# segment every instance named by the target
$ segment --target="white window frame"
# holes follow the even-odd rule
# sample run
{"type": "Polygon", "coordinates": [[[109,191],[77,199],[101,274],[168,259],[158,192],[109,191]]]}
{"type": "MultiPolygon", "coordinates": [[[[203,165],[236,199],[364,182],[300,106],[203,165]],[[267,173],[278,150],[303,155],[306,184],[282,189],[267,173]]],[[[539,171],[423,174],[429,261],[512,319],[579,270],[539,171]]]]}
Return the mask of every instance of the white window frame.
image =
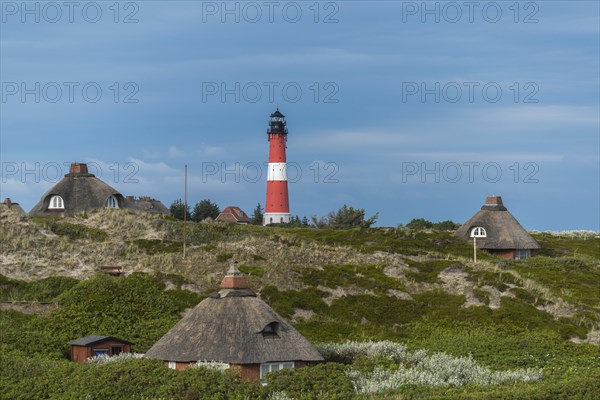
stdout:
{"type": "Polygon", "coordinates": [[[283,369],[291,369],[295,368],[295,361],[290,361],[288,362],[283,362],[261,363],[260,366],[260,379],[264,379],[269,372],[277,371],[283,369]]]}
{"type": "Polygon", "coordinates": [[[471,231],[471,237],[474,238],[485,238],[487,237],[487,233],[484,227],[474,227],[471,231]]]}
{"type": "Polygon", "coordinates": [[[521,260],[526,259],[531,257],[531,250],[529,249],[516,249],[515,252],[515,259],[517,260],[521,260]]]}
{"type": "Polygon", "coordinates": [[[176,369],[176,362],[174,361],[168,361],[168,368],[171,369],[176,369]]]}
{"type": "Polygon", "coordinates": [[[105,206],[106,208],[119,209],[118,201],[115,195],[112,195],[108,197],[105,203],[105,206]]]}
{"type": "Polygon", "coordinates": [[[53,195],[50,199],[48,209],[64,209],[64,201],[62,197],[58,195],[53,195]]]}
{"type": "Polygon", "coordinates": [[[92,348],[92,352],[94,357],[102,355],[109,356],[110,356],[110,353],[108,348],[92,348]],[[96,354],[99,353],[101,354],[96,354]]]}

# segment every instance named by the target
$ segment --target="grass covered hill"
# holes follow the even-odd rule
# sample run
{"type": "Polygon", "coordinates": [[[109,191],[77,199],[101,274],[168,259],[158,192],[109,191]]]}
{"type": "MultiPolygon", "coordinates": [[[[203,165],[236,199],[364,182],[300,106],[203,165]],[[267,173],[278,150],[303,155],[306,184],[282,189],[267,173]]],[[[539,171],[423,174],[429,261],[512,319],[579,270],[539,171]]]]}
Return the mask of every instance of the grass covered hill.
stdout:
{"type": "Polygon", "coordinates": [[[241,226],[217,223],[187,225],[187,256],[183,260],[183,223],[162,216],[136,214],[122,210],[102,210],[63,219],[27,218],[0,206],[0,398],[82,398],[82,392],[90,398],[552,398],[593,398],[600,390],[600,238],[577,239],[540,234],[534,235],[543,247],[540,256],[524,261],[505,261],[479,253],[477,265],[471,262],[472,247],[447,232],[386,228],[343,230],[241,226]],[[231,258],[238,259],[253,289],[313,343],[319,343],[329,362],[312,369],[274,373],[267,388],[243,382],[227,373],[200,368],[178,375],[149,360],[129,360],[108,365],[75,365],[67,361],[69,340],[92,333],[118,336],[134,342],[134,351],[143,352],[178,321],[183,313],[217,288],[231,258]],[[123,279],[97,273],[102,265],[122,265],[128,275],[123,279]],[[352,340],[357,346],[331,349],[327,343],[343,343],[352,340]],[[20,395],[19,389],[28,385],[35,391],[20,395]],[[132,380],[129,384],[120,379],[123,375],[132,380]],[[87,387],[78,380],[91,380],[87,387]]]}

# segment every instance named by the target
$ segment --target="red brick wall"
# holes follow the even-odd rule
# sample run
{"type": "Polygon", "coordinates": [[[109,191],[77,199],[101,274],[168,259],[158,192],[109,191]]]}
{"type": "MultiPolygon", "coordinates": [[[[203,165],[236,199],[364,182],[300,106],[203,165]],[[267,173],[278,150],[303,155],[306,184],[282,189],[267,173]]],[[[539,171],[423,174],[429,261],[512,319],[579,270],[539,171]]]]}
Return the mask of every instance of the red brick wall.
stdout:
{"type": "Polygon", "coordinates": [[[515,251],[511,249],[512,250],[488,250],[489,253],[493,255],[504,259],[508,259],[511,260],[515,258],[515,251]]]}
{"type": "Polygon", "coordinates": [[[87,164],[79,163],[74,163],[70,165],[70,173],[86,173],[87,175],[88,171],[87,164]]]}
{"type": "Polygon", "coordinates": [[[502,206],[503,204],[503,202],[501,196],[487,196],[485,205],[498,205],[502,206]]]}
{"type": "Polygon", "coordinates": [[[302,368],[310,366],[311,364],[310,362],[302,361],[295,361],[295,368],[302,368]]]}
{"type": "Polygon", "coordinates": [[[256,380],[260,379],[260,364],[242,364],[244,365],[236,364],[230,364],[230,368],[238,370],[242,379],[249,380],[256,380]]]}
{"type": "MultiPolygon", "coordinates": [[[[233,369],[238,370],[242,379],[247,380],[260,380],[260,364],[230,364],[230,368],[233,369]]],[[[181,371],[191,367],[197,363],[193,362],[176,362],[176,370],[181,371]]],[[[295,361],[295,368],[303,368],[311,365],[311,363],[303,361],[295,361]]],[[[164,364],[167,368],[169,365],[169,361],[164,361],[164,364]]]]}
{"type": "Polygon", "coordinates": [[[82,363],[88,358],[91,356],[91,347],[81,346],[76,346],[72,345],[71,348],[71,360],[75,362],[82,363]]]}
{"type": "MultiPolygon", "coordinates": [[[[241,365],[237,364],[231,364],[230,367],[231,368],[239,369],[241,378],[247,380],[256,380],[260,379],[260,364],[245,364],[241,365]]],[[[295,368],[301,368],[309,366],[311,363],[303,361],[294,361],[295,368]]]]}
{"type": "MultiPolygon", "coordinates": [[[[193,366],[193,365],[197,363],[194,362],[176,362],[176,367],[175,369],[179,371],[182,371],[193,366]]],[[[167,367],[169,367],[169,361],[164,361],[164,365],[167,367]]]]}

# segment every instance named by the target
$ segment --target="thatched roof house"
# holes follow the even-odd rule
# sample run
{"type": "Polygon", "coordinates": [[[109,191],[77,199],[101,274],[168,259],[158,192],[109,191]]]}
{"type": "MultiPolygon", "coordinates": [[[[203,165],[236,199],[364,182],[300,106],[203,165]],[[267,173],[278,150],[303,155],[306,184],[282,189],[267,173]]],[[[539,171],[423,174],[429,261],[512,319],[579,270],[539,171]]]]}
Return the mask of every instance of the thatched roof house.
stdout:
{"type": "Polygon", "coordinates": [[[242,210],[238,207],[234,206],[228,206],[221,212],[219,214],[216,219],[218,221],[230,222],[234,223],[243,224],[249,224],[251,221],[247,214],[242,210]]]}
{"type": "Polygon", "coordinates": [[[0,203],[1,204],[7,208],[17,212],[17,213],[25,215],[26,213],[21,206],[17,203],[13,202],[10,198],[6,198],[3,203],[0,203]]]}
{"type": "Polygon", "coordinates": [[[234,368],[239,368],[243,379],[260,379],[268,372],[286,368],[299,368],[324,359],[311,344],[270,307],[257,297],[255,293],[248,289],[245,279],[233,264],[221,283],[221,290],[202,301],[146,352],[146,357],[164,360],[165,364],[174,369],[184,369],[200,361],[211,361],[225,363],[234,368]]]}
{"type": "Polygon", "coordinates": [[[90,173],[86,164],[82,163],[75,163],[70,166],[70,172],[60,181],[43,195],[41,199],[30,212],[30,216],[65,216],[100,208],[127,208],[139,211],[169,213],[165,206],[152,208],[141,205],[134,199],[128,200],[119,192],[90,173]]]}
{"type": "Polygon", "coordinates": [[[490,253],[506,259],[523,259],[533,256],[540,246],[519,223],[511,214],[504,205],[500,196],[488,196],[485,203],[477,213],[460,227],[454,234],[470,242],[473,242],[472,233],[475,228],[483,228],[486,237],[478,237],[476,242],[477,247],[490,253]]]}
{"type": "Polygon", "coordinates": [[[145,212],[165,214],[169,214],[170,212],[168,208],[160,201],[151,197],[147,196],[141,196],[137,198],[129,195],[125,197],[126,201],[126,207],[138,211],[145,212]]]}

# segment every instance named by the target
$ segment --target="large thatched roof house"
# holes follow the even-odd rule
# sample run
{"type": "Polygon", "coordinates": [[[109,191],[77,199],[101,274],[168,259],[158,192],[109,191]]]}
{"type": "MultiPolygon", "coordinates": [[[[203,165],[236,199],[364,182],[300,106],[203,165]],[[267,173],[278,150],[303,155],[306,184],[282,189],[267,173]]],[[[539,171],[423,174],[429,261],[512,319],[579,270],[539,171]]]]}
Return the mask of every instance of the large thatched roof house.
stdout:
{"type": "Polygon", "coordinates": [[[511,214],[503,204],[501,196],[488,196],[485,203],[477,213],[460,227],[454,234],[472,243],[474,230],[478,228],[483,228],[483,230],[477,230],[477,236],[476,243],[477,247],[494,255],[507,259],[523,259],[533,256],[540,246],[519,223],[511,214]]]}
{"type": "Polygon", "coordinates": [[[299,368],[324,359],[309,342],[270,307],[256,296],[248,287],[245,279],[233,264],[221,283],[221,290],[202,301],[146,352],[146,357],[163,360],[171,368],[182,370],[200,361],[209,361],[226,363],[232,368],[239,368],[242,378],[247,379],[261,379],[266,373],[284,368],[299,368]]]}
{"type": "Polygon", "coordinates": [[[41,199],[30,212],[30,216],[47,216],[68,215],[100,208],[127,208],[132,210],[159,213],[168,213],[168,209],[157,200],[145,198],[136,199],[131,196],[125,197],[116,190],[89,172],[86,163],[75,163],[70,166],[69,173],[60,181],[43,195],[41,199]]]}

